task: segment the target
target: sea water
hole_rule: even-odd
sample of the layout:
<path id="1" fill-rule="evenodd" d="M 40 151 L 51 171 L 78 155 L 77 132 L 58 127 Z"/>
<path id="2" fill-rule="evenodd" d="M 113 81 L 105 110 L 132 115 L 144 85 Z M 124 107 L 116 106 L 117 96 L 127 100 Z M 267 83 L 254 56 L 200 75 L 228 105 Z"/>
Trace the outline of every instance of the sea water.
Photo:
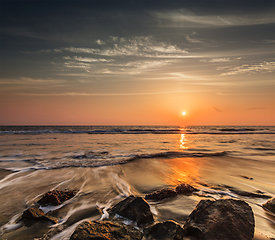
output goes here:
<path id="1" fill-rule="evenodd" d="M 149 202 L 152 211 L 156 222 L 171 219 L 183 224 L 185 219 L 191 212 L 199 201 L 206 198 L 217 199 L 224 197 L 231 197 L 244 200 L 250 204 L 254 212 L 256 223 L 255 239 L 267 239 L 275 236 L 275 216 L 261 208 L 261 204 L 268 200 L 256 194 L 275 197 L 275 126 L 198 126 L 188 127 L 166 126 L 1 126 L 0 131 L 0 236 L 4 239 L 33 239 L 47 236 L 53 239 L 68 239 L 76 226 L 85 219 L 96 220 L 108 218 L 107 209 L 122 199 L 132 194 L 142 196 L 155 190 L 185 182 L 195 186 L 201 190 L 199 195 L 191 196 L 181 196 L 160 202 Z M 52 211 L 59 220 L 59 224 L 52 226 L 42 223 L 31 227 L 26 227 L 16 223 L 16 219 L 30 206 L 36 202 L 44 193 L 54 189 L 71 189 L 79 191 L 74 198 L 58 207 L 49 207 L 42 210 L 46 212 Z M 245 193 L 254 193 L 255 195 L 237 193 Z"/>

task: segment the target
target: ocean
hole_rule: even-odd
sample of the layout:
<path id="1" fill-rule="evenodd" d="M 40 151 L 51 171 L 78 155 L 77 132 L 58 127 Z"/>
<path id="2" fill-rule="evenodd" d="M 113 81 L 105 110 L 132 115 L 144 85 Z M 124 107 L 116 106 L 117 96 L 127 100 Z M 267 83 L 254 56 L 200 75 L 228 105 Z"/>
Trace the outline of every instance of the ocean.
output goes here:
<path id="1" fill-rule="evenodd" d="M 275 236 L 275 215 L 264 210 L 261 205 L 269 199 L 265 196 L 275 197 L 275 126 L 191 126 L 187 127 L 171 126 L 0 126 L 0 239 L 68 239 L 77 225 L 85 219 L 96 220 L 107 218 L 107 209 L 129 195 L 143 196 L 148 193 L 170 186 L 175 186 L 183 182 L 187 183 L 200 189 L 199 194 L 188 196 L 180 196 L 159 202 L 149 202 L 152 211 L 156 222 L 172 219 L 182 224 L 201 199 L 217 199 L 227 197 L 241 199 L 245 201 L 252 207 L 256 221 L 255 235 L 254 239 L 269 239 Z M 70 189 L 78 191 L 77 195 L 72 199 L 57 207 L 48 207 L 42 210 L 46 212 L 51 211 L 59 219 L 59 223 L 52 226 L 44 223 L 38 223 L 30 227 L 23 226 L 16 221 L 23 211 L 36 202 L 44 193 L 54 189 Z M 134 224 L 126 220 L 126 224 Z"/>

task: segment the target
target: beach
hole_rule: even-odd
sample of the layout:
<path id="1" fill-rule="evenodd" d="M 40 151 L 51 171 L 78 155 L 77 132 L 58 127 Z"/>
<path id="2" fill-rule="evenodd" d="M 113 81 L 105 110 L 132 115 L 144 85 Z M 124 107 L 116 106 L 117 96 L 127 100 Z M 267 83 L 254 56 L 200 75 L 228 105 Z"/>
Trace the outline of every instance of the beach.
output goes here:
<path id="1" fill-rule="evenodd" d="M 1 153 L 0 158 L 0 221 L 1 239 L 41 239 L 48 234 L 49 239 L 69 239 L 77 225 L 84 220 L 102 220 L 108 218 L 107 210 L 120 201 L 131 195 L 143 197 L 147 194 L 168 187 L 174 187 L 182 183 L 186 183 L 197 188 L 198 192 L 187 196 L 181 195 L 159 201 L 148 200 L 155 222 L 173 220 L 180 224 L 184 224 L 185 220 L 196 206 L 200 200 L 230 198 L 243 200 L 251 206 L 255 219 L 255 230 L 254 239 L 270 239 L 275 237 L 275 215 L 263 209 L 262 204 L 275 195 L 275 127 L 182 127 L 124 126 L 62 127 L 1 127 L 0 142 Z M 50 224 L 46 222 L 39 222 L 27 227 L 16 221 L 26 209 L 34 204 L 47 192 L 54 189 L 61 190 L 77 190 L 76 196 L 58 206 L 50 206 L 42 207 L 44 212 L 51 212 L 58 220 L 58 224 Z M 133 222 L 123 218 L 124 223 L 135 226 Z"/>

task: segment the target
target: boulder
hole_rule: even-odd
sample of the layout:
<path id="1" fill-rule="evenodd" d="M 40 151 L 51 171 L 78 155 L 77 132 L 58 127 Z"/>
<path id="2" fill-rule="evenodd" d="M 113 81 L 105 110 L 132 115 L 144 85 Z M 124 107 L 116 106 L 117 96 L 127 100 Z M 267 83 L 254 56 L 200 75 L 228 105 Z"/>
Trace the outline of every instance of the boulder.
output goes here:
<path id="1" fill-rule="evenodd" d="M 195 188 L 188 184 L 184 183 L 183 183 L 179 185 L 175 188 L 175 189 L 177 193 L 178 194 L 182 194 L 186 195 L 191 194 L 195 191 L 197 191 L 199 190 Z"/>
<path id="2" fill-rule="evenodd" d="M 152 213 L 151 213 L 149 204 L 141 197 L 130 196 L 125 199 L 114 206 L 110 211 L 111 214 L 117 214 L 128 219 L 132 220 L 136 222 L 138 226 L 144 225 L 154 221 Z"/>
<path id="3" fill-rule="evenodd" d="M 161 223 L 158 223 L 150 227 L 144 229 L 143 231 L 145 236 L 146 236 L 146 240 L 182 240 L 184 235 L 184 232 L 181 226 L 177 223 L 171 220 L 166 221 Z"/>
<path id="4" fill-rule="evenodd" d="M 177 196 L 178 195 L 176 191 L 174 190 L 176 189 L 170 188 L 165 188 L 167 189 L 162 189 L 149 194 L 145 195 L 145 199 L 147 200 L 151 200 L 158 201 L 168 198 Z"/>
<path id="5" fill-rule="evenodd" d="M 180 194 L 187 195 L 191 194 L 195 191 L 199 191 L 197 189 L 188 184 L 184 183 L 181 184 L 174 188 L 168 188 L 162 189 L 146 195 L 145 198 L 146 200 L 150 200 L 159 201 L 167 198 L 174 197 Z"/>
<path id="6" fill-rule="evenodd" d="M 275 213 L 275 198 L 272 198 L 270 199 L 265 203 L 262 205 L 265 209 L 267 209 L 272 212 Z"/>
<path id="7" fill-rule="evenodd" d="M 252 239 L 254 235 L 254 231 L 255 223 L 253 212 L 250 206 L 245 202 L 241 200 L 227 199 L 222 199 L 217 201 L 205 200 L 201 200 L 196 207 L 188 217 L 183 228 L 185 233 L 185 237 L 196 237 L 197 239 L 210 240 L 214 239 L 217 240 L 247 240 Z"/>
<path id="8" fill-rule="evenodd" d="M 74 232 L 70 238 L 70 240 L 141 240 L 143 236 L 141 232 L 134 228 L 121 223 L 115 223 L 108 221 L 86 221 L 77 226 L 77 227 Z"/>
<path id="9" fill-rule="evenodd" d="M 61 204 L 67 200 L 75 196 L 77 192 L 78 191 L 72 190 L 52 190 L 43 195 L 41 199 L 38 202 L 38 204 L 43 205 L 52 205 L 56 206 Z"/>
<path id="10" fill-rule="evenodd" d="M 33 224 L 38 221 L 49 221 L 53 223 L 58 223 L 58 220 L 55 218 L 54 217 L 45 215 L 45 213 L 40 209 L 36 207 L 31 207 L 29 208 L 23 212 L 22 216 L 20 220 L 23 220 L 25 224 L 26 225 L 28 226 Z"/>

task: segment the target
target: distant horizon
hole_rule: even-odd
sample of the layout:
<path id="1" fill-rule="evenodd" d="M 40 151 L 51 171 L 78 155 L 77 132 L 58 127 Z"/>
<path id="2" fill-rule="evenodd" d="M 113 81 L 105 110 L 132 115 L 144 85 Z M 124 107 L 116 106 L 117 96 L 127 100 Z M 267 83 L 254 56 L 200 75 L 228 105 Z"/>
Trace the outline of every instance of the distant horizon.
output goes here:
<path id="1" fill-rule="evenodd" d="M 224 126 L 229 127 L 262 127 L 260 126 L 267 127 L 275 127 L 275 125 L 159 125 L 155 124 L 149 125 L 137 125 L 139 124 L 133 125 L 126 124 L 122 125 L 105 125 L 96 124 L 92 125 L 0 125 L 0 127 L 22 127 L 34 126 L 41 127 L 45 127 L 50 126 L 54 127 L 71 126 L 85 126 L 89 127 L 94 126 L 101 126 L 105 127 L 120 126 L 138 126 L 143 127 L 141 126 L 167 127 L 194 127 L 198 126 L 203 127 L 215 127 L 213 126 L 220 127 Z"/>

